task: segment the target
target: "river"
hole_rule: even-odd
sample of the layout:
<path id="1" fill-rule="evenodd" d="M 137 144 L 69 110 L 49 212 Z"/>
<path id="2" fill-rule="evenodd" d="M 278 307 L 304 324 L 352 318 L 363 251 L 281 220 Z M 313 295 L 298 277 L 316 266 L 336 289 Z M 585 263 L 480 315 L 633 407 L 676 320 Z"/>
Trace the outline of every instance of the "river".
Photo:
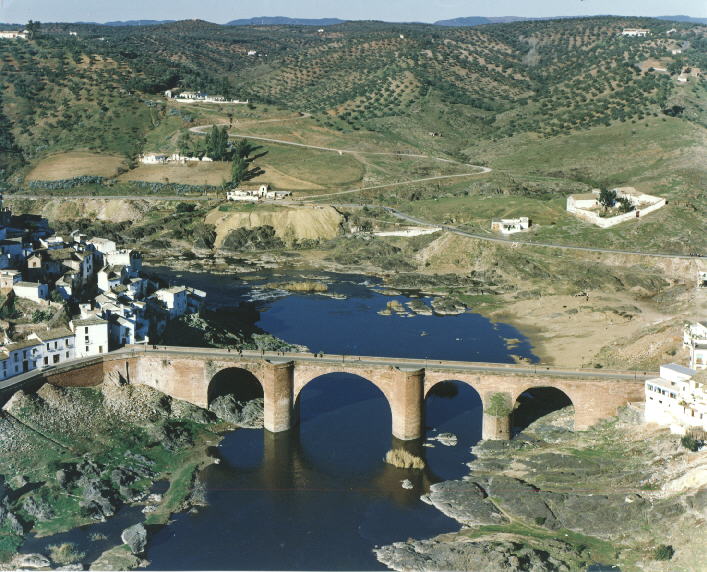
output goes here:
<path id="1" fill-rule="evenodd" d="M 460 529 L 459 525 L 419 499 L 431 483 L 466 475 L 470 447 L 481 438 L 481 402 L 476 392 L 461 384 L 452 384 L 428 398 L 425 407 L 428 439 L 446 431 L 458 436 L 458 445 L 451 447 L 435 442 L 406 444 L 427 461 L 425 471 L 396 469 L 382 460 L 392 446 L 390 410 L 382 393 L 373 384 L 350 374 L 331 374 L 314 380 L 303 390 L 300 400 L 300 425 L 288 434 L 275 436 L 260 430 L 239 430 L 227 435 L 215 452 L 220 461 L 201 474 L 207 489 L 208 507 L 177 515 L 172 523 L 153 534 L 146 554 L 152 569 L 365 570 L 385 569 L 372 554 L 373 547 L 411 537 L 427 537 Z M 375 279 L 349 275 L 319 275 L 340 299 L 314 294 L 289 294 L 260 287 L 274 275 L 244 282 L 228 277 L 168 273 L 169 277 L 207 290 L 211 306 L 235 305 L 242 301 L 255 301 L 261 313 L 258 326 L 288 342 L 307 345 L 311 350 L 337 354 L 512 362 L 511 353 L 534 359 L 528 340 L 511 326 L 493 323 L 476 313 L 453 316 L 379 316 L 389 301 L 409 302 L 410 296 L 382 294 Z M 414 487 L 406 491 L 400 483 L 408 478 Z M 516 346 L 509 351 L 505 339 L 517 339 Z"/>

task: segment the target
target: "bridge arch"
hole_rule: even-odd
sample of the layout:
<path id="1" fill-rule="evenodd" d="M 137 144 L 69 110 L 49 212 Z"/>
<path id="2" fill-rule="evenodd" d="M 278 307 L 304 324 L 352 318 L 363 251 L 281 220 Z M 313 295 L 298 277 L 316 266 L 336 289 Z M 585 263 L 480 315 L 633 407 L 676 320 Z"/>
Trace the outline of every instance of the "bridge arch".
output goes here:
<path id="1" fill-rule="evenodd" d="M 366 394 L 365 390 L 359 392 L 351 391 L 352 387 L 366 385 L 374 389 L 374 393 L 368 392 L 369 395 L 379 394 L 384 397 L 388 411 L 392 411 L 390 400 L 385 387 L 366 376 L 348 371 L 338 371 L 334 370 L 317 375 L 300 384 L 295 389 L 293 402 L 298 421 L 302 414 L 302 396 L 313 391 L 322 391 L 321 397 L 330 401 L 330 408 L 338 407 L 347 402 L 356 402 L 358 393 L 361 397 Z M 318 384 L 326 387 L 317 388 Z"/>
<path id="2" fill-rule="evenodd" d="M 555 386 L 548 385 L 546 386 L 531 386 L 518 393 L 514 402 L 511 417 L 512 434 L 517 434 L 539 419 L 553 412 L 576 404 L 570 392 Z"/>
<path id="3" fill-rule="evenodd" d="M 253 399 L 261 398 L 265 398 L 265 389 L 263 384 L 257 376 L 247 369 L 239 367 L 226 367 L 214 374 L 209 381 L 207 389 L 207 405 L 211 405 L 215 399 L 227 395 L 232 395 L 239 401 L 249 401 Z"/>

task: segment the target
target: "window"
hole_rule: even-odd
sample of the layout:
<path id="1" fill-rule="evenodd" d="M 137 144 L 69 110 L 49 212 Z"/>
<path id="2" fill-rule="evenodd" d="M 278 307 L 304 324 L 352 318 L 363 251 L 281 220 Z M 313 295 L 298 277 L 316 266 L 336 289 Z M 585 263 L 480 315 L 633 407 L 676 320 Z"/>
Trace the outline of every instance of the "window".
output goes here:
<path id="1" fill-rule="evenodd" d="M 86 346 L 85 348 L 85 352 L 88 353 L 89 351 L 89 346 Z"/>
<path id="2" fill-rule="evenodd" d="M 50 344 L 48 343 L 46 343 L 46 350 L 49 351 L 50 351 Z"/>
<path id="3" fill-rule="evenodd" d="M 85 334 L 88 335 L 89 331 L 89 327 L 87 326 L 83 329 L 85 330 Z"/>
<path id="4" fill-rule="evenodd" d="M 100 352 L 98 353 L 103 353 L 103 347 L 104 346 L 100 345 L 98 351 Z"/>
<path id="5" fill-rule="evenodd" d="M 58 349 L 58 343 L 56 340 L 54 343 L 54 348 L 55 350 Z"/>
<path id="6" fill-rule="evenodd" d="M 44 365 L 48 365 L 48 358 L 46 355 L 44 358 Z"/>
<path id="7" fill-rule="evenodd" d="M 70 353 L 67 351 L 65 355 L 66 358 L 68 359 L 70 357 Z"/>
<path id="8" fill-rule="evenodd" d="M 90 340 L 89 341 L 89 336 L 87 336 L 89 335 L 85 336 L 85 343 L 88 344 Z"/>
<path id="9" fill-rule="evenodd" d="M 58 354 L 56 354 L 52 356 L 53 358 L 53 362 L 54 364 L 59 363 L 60 357 Z"/>

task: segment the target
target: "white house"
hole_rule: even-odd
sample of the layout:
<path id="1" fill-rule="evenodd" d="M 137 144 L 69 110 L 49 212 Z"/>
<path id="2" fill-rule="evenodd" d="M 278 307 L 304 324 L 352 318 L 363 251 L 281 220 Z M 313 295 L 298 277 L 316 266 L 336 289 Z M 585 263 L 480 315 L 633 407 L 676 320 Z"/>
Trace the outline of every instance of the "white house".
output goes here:
<path id="1" fill-rule="evenodd" d="M 519 217 L 521 218 L 507 219 L 500 219 L 492 220 L 491 229 L 494 232 L 500 232 L 501 234 L 508 235 L 528 230 L 532 224 L 528 217 Z"/>
<path id="2" fill-rule="evenodd" d="M 96 316 L 92 317 L 72 320 L 70 326 L 75 335 L 76 357 L 83 357 L 97 355 L 105 353 L 109 350 L 109 344 L 108 321 Z"/>
<path id="3" fill-rule="evenodd" d="M 124 266 L 120 265 L 113 266 L 106 266 L 97 272 L 97 288 L 103 292 L 108 291 L 122 284 L 127 278 L 127 272 Z"/>
<path id="4" fill-rule="evenodd" d="M 643 29 L 625 28 L 622 32 L 622 36 L 633 37 L 644 37 L 650 34 L 650 29 Z"/>
<path id="5" fill-rule="evenodd" d="M 147 154 L 139 156 L 139 161 L 143 164 L 150 165 L 154 165 L 167 163 L 168 159 L 168 156 L 164 154 Z"/>
<path id="6" fill-rule="evenodd" d="M 0 31 L 0 39 L 27 39 L 29 35 L 26 30 L 20 31 L 15 30 L 13 31 Z"/>
<path id="7" fill-rule="evenodd" d="M 282 200 L 292 195 L 292 193 L 288 191 L 271 191 L 268 184 L 262 184 L 256 189 L 234 189 L 226 192 L 226 199 L 230 201 L 251 202 L 257 202 L 260 200 Z"/>
<path id="8" fill-rule="evenodd" d="M 98 237 L 94 237 L 86 241 L 87 244 L 92 246 L 95 250 L 103 255 L 115 252 L 117 249 L 117 245 L 115 241 L 108 239 Z"/>
<path id="9" fill-rule="evenodd" d="M 41 344 L 36 360 L 36 367 L 40 368 L 58 364 L 75 358 L 75 337 L 73 332 L 66 328 L 59 328 L 42 332 L 35 332 L 26 337 L 29 340 L 38 340 Z"/>
<path id="10" fill-rule="evenodd" d="M 257 54 L 257 50 L 248 50 L 247 55 L 250 56 L 256 56 Z"/>
<path id="11" fill-rule="evenodd" d="M 689 348 L 690 354 L 690 368 L 697 370 L 707 369 L 707 321 L 701 321 L 685 325 L 683 336 L 683 345 Z"/>
<path id="12" fill-rule="evenodd" d="M 5 344 L 2 348 L 2 354 L 0 354 L 0 378 L 5 379 L 36 369 L 36 364 L 42 344 L 36 340 L 26 340 Z"/>
<path id="13" fill-rule="evenodd" d="M 13 291 L 17 297 L 29 299 L 36 302 L 48 299 L 49 291 L 47 284 L 36 282 L 27 282 L 21 281 L 15 283 L 13 287 Z"/>
<path id="14" fill-rule="evenodd" d="M 155 297 L 162 302 L 168 311 L 171 319 L 181 316 L 187 313 L 188 305 L 188 292 L 186 287 L 182 286 L 177 286 L 158 290 L 154 294 Z"/>
<path id="15" fill-rule="evenodd" d="M 667 364 L 660 367 L 660 377 L 647 380 L 645 384 L 645 422 L 668 426 L 673 434 L 684 434 L 691 429 L 707 430 L 707 392 L 705 386 L 707 374 L 676 364 Z"/>
<path id="16" fill-rule="evenodd" d="M 105 259 L 107 265 L 120 265 L 126 267 L 130 276 L 135 276 L 142 270 L 142 255 L 139 251 L 128 249 L 121 249 L 106 254 Z"/>
<path id="17" fill-rule="evenodd" d="M 22 274 L 19 270 L 13 269 L 5 269 L 0 271 L 0 288 L 11 288 L 18 282 L 22 281 Z"/>

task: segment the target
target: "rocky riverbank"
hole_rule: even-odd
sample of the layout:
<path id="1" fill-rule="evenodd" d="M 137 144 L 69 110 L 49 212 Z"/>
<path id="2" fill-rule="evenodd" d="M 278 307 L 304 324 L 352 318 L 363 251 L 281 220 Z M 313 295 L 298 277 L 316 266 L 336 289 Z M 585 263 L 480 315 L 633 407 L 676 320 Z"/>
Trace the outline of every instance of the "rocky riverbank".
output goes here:
<path id="1" fill-rule="evenodd" d="M 108 375 L 101 385 L 94 388 L 63 388 L 45 385 L 35 393 L 18 392 L 5 404 L 0 415 L 0 556 L 0 569 L 59 567 L 70 563 L 75 569 L 124 569 L 144 565 L 143 554 L 151 526 L 165 524 L 173 513 L 204 503 L 198 473 L 213 461 L 208 449 L 220 442 L 222 431 L 233 429 L 238 421 L 262 425 L 262 405 L 239 406 L 240 419 L 229 418 L 171 398 L 149 387 L 124 384 L 119 375 Z M 64 533 L 80 526 L 93 526 L 103 522 L 109 527 L 90 535 L 82 546 L 66 541 Z M 159 482 L 167 483 L 159 494 L 152 492 Z M 120 522 L 117 529 L 109 526 L 113 518 Z M 30 555 L 24 547 L 31 546 Z"/>
<path id="2" fill-rule="evenodd" d="M 707 502 L 707 452 L 690 453 L 680 445 L 680 439 L 663 429 L 642 425 L 632 409 L 585 432 L 574 432 L 572 407 L 542 418 L 510 442 L 486 441 L 472 448 L 476 459 L 469 464 L 471 474 L 461 480 L 435 484 L 425 500 L 461 524 L 461 531 L 427 540 L 410 540 L 377 549 L 378 560 L 395 570 L 451 570 L 480 571 L 503 569 L 520 571 L 583 570 L 591 564 L 618 565 L 624 570 L 699 570 L 703 563 L 704 531 L 698 539 L 694 534 L 703 528 Z M 669 561 L 658 560 L 658 545 L 670 545 L 675 553 Z"/>

